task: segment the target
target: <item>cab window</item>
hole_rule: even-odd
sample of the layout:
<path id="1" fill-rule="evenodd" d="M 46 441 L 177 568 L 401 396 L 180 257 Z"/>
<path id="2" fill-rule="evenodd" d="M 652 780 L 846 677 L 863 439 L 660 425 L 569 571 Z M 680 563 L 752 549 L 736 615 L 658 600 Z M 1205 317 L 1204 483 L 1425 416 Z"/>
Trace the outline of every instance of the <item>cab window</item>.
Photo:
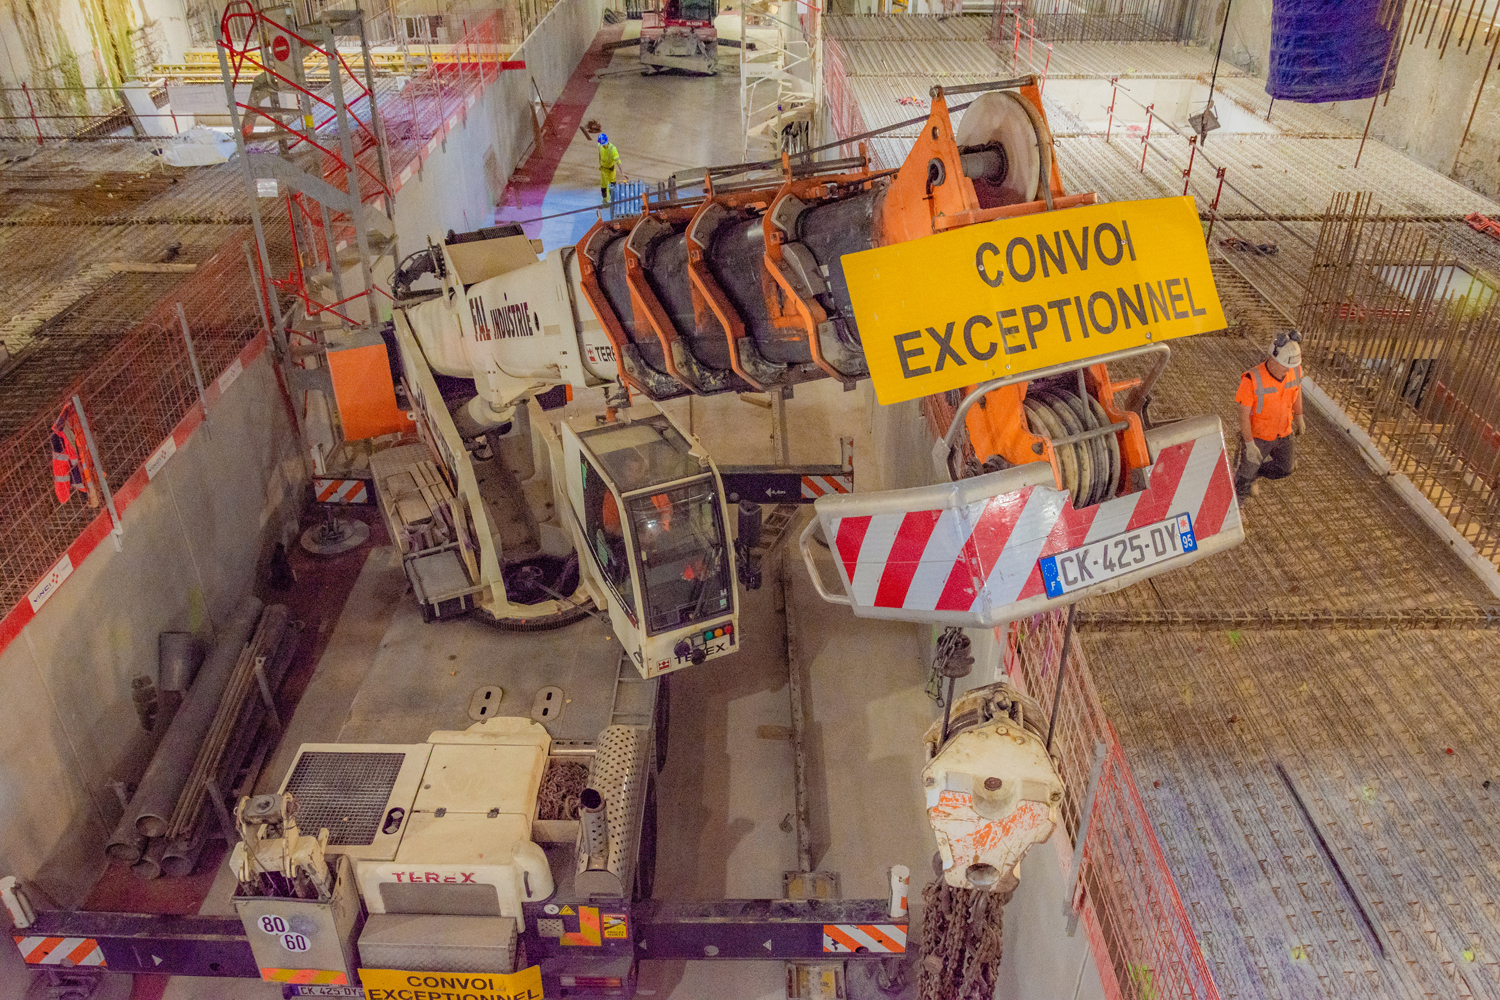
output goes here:
<path id="1" fill-rule="evenodd" d="M 658 634 L 724 615 L 730 608 L 732 593 L 730 570 L 715 480 L 709 475 L 692 482 L 663 490 L 644 490 L 626 497 L 643 591 L 647 634 Z"/>
<path id="2" fill-rule="evenodd" d="M 595 456 L 618 489 L 625 494 L 644 487 L 699 476 L 703 471 L 688 442 L 663 415 L 657 414 L 627 423 L 621 422 L 590 430 L 581 435 L 589 452 Z"/>
<path id="3" fill-rule="evenodd" d="M 605 581 L 620 601 L 632 623 L 637 621 L 637 601 L 630 570 L 619 502 L 609 486 L 587 458 L 580 458 L 584 495 L 584 527 L 586 540 Z"/>

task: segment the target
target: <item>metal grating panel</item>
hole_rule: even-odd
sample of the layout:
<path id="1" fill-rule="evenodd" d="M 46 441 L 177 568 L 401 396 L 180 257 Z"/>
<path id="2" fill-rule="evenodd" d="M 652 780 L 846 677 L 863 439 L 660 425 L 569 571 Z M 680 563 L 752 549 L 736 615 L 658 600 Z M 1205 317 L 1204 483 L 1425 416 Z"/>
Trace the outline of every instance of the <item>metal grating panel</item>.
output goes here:
<path id="1" fill-rule="evenodd" d="M 301 754 L 284 788 L 296 798 L 299 827 L 307 832 L 328 828 L 330 846 L 370 845 L 375 841 L 392 790 L 400 773 L 407 754 L 398 752 L 341 752 L 309 751 Z"/>

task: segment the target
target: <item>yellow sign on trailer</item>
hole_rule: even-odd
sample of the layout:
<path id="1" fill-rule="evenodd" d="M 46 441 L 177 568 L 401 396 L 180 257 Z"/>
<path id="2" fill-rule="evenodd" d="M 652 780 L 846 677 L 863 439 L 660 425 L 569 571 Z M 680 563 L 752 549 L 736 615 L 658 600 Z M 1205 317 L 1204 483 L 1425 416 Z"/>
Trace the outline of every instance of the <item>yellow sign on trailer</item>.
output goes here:
<path id="1" fill-rule="evenodd" d="M 1079 207 L 978 224 L 924 238 L 846 255 L 842 262 L 878 401 L 889 404 L 1146 344 L 1223 328 L 1226 324 L 1212 276 L 1197 210 L 1190 196 Z"/>
<path id="2" fill-rule="evenodd" d="M 515 973 L 467 973 L 361 969 L 359 975 L 368 1000 L 445 1000 L 458 997 L 473 997 L 477 1000 L 543 1000 L 543 988 L 539 966 L 532 966 Z"/>

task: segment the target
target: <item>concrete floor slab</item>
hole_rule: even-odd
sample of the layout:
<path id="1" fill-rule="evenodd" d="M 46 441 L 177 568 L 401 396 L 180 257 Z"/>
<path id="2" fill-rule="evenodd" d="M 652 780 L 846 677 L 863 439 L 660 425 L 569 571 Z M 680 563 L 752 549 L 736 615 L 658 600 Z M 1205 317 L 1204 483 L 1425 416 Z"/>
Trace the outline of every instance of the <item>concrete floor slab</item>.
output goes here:
<path id="1" fill-rule="evenodd" d="M 582 121 L 597 120 L 620 151 L 622 176 L 655 184 L 681 169 L 741 161 L 743 148 L 737 67 L 731 62 L 712 78 L 673 73 L 643 77 L 635 48 L 618 49 L 598 75 L 597 88 Z M 574 129 L 539 211 L 520 217 L 508 206 L 497 214 L 498 221 L 554 215 L 599 205 L 598 142 Z M 583 211 L 542 222 L 539 235 L 546 251 L 575 244 L 596 220 L 596 212 Z"/>
<path id="2" fill-rule="evenodd" d="M 394 549 L 389 546 L 371 547 L 340 616 L 334 621 L 321 620 L 307 623 L 314 632 L 332 631 L 327 645 L 275 751 L 268 758 L 256 787 L 257 794 L 275 791 L 290 766 L 301 743 L 335 740 L 349 707 L 368 674 L 394 615 L 404 602 L 411 601 L 404 575 L 394 565 Z"/>

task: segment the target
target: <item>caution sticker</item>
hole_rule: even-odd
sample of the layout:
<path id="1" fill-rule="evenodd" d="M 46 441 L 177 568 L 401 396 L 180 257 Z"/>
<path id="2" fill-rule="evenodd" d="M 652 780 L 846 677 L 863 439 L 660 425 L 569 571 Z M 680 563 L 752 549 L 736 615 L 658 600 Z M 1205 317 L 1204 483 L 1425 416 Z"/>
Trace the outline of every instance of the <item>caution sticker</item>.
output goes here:
<path id="1" fill-rule="evenodd" d="M 1099 356 L 1131 347 L 1219 329 L 1226 326 L 1193 198 L 1181 197 L 1086 206 L 982 223 L 912 241 L 847 255 L 841 258 L 875 391 L 884 405 L 999 378 Z"/>
<path id="2" fill-rule="evenodd" d="M 625 914 L 619 914 L 603 913 L 602 917 L 603 937 L 607 939 L 612 938 L 623 939 L 628 938 L 628 929 L 627 918 Z"/>

